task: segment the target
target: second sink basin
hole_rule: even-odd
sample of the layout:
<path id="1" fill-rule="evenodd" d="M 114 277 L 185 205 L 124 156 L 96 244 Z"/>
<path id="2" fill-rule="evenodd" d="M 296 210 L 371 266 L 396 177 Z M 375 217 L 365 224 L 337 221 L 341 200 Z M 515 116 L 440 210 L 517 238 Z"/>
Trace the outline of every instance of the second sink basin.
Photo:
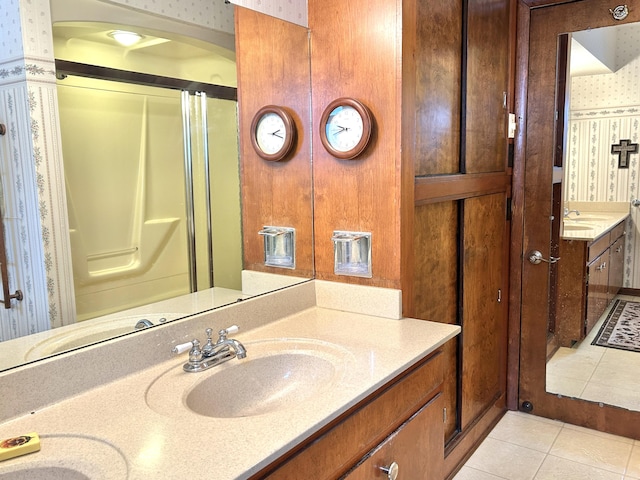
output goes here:
<path id="1" fill-rule="evenodd" d="M 321 394 L 331 388 L 335 388 L 346 373 L 350 354 L 347 350 L 337 345 L 311 339 L 270 339 L 262 341 L 243 343 L 247 351 L 246 359 L 235 359 L 204 372 L 190 373 L 182 371 L 182 363 L 187 359 L 182 357 L 178 364 L 156 379 L 147 390 L 146 397 L 147 404 L 158 413 L 171 416 L 187 412 L 213 418 L 235 418 L 267 414 L 289 409 Z"/>

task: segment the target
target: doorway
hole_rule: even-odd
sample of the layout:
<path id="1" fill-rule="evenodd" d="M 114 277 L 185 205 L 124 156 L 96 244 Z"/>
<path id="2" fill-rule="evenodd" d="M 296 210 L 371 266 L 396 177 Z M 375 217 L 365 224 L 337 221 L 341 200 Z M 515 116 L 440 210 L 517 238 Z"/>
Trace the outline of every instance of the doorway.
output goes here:
<path id="1" fill-rule="evenodd" d="M 550 264 L 543 262 L 535 264 L 528 261 L 530 251 L 540 251 L 545 259 L 552 257 L 553 220 L 558 214 L 554 212 L 553 186 L 562 175 L 561 166 L 554 169 L 554 153 L 558 144 L 556 134 L 561 105 L 556 98 L 558 36 L 563 33 L 617 24 L 610 13 L 611 3 L 600 0 L 587 0 L 546 7 L 523 8 L 520 14 L 519 36 L 521 45 L 528 45 L 519 52 L 519 76 L 522 80 L 519 87 L 517 108 L 522 122 L 516 148 L 518 158 L 514 170 L 515 183 L 521 182 L 523 193 L 514 212 L 514 221 L 523 232 L 515 247 L 520 260 L 512 274 L 512 289 L 521 293 L 512 306 L 512 315 L 520 318 L 520 359 L 518 408 L 535 414 L 629 437 L 638 438 L 638 413 L 610 406 L 548 393 L 545 388 L 548 324 L 550 309 Z M 624 23 L 640 21 L 640 11 L 631 9 Z"/>

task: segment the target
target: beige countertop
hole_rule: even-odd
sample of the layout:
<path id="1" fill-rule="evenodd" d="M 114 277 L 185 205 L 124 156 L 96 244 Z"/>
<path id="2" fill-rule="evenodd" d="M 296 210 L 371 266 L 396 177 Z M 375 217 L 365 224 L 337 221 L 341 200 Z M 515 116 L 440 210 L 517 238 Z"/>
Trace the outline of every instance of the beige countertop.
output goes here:
<path id="1" fill-rule="evenodd" d="M 566 240 L 593 241 L 605 234 L 629 216 L 629 210 L 630 206 L 628 202 L 570 202 L 566 205 L 572 212 L 563 218 L 563 226 L 561 234 L 561 238 Z M 576 214 L 573 210 L 578 210 L 580 214 Z"/>
<path id="2" fill-rule="evenodd" d="M 246 478 L 282 455 L 355 404 L 459 333 L 460 327 L 411 319 L 390 319 L 314 306 L 234 336 L 245 345 L 248 354 L 245 360 L 236 359 L 202 373 L 186 373 L 181 370 L 187 354 L 176 356 L 145 369 L 0 424 L 0 439 L 35 431 L 41 435 L 41 451 L 0 463 L 0 476 L 20 468 L 51 468 L 56 465 L 84 472 L 89 478 L 118 479 L 214 477 L 221 480 Z M 185 405 L 185 392 L 202 379 L 225 369 L 235 368 L 238 373 L 237 386 L 243 383 L 241 362 L 249 360 L 266 340 L 330 352 L 341 366 L 337 371 L 336 388 L 324 388 L 319 395 L 293 402 L 287 408 L 239 418 L 213 418 L 192 413 Z M 220 386 L 233 398 L 235 384 L 231 382 Z M 85 478 L 71 476 L 69 471 L 59 470 L 59 478 Z M 35 469 L 31 478 L 57 478 L 51 474 L 40 477 Z"/>

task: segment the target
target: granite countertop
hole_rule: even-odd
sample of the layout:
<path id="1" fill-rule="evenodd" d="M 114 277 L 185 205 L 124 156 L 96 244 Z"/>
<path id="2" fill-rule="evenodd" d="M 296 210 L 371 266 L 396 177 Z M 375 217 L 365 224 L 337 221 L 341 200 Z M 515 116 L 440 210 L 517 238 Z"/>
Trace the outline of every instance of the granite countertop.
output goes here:
<path id="1" fill-rule="evenodd" d="M 30 478 L 86 478 L 71 475 L 81 471 L 90 478 L 110 479 L 185 478 L 210 474 L 222 480 L 246 478 L 278 458 L 325 425 L 459 333 L 460 327 L 406 318 L 397 320 L 335 310 L 315 306 L 234 336 L 247 348 L 247 360 L 236 359 L 202 373 L 184 373 L 181 365 L 188 359 L 185 354 L 6 422 L 0 426 L 0 439 L 36 431 L 41 437 L 41 451 L 0 463 L 0 476 L 20 468 L 34 469 Z M 236 368 L 242 361 L 250 361 L 252 352 L 258 352 L 266 341 L 283 341 L 298 348 L 328 352 L 342 368 L 337 371 L 336 388 L 325 388 L 317 395 L 291 402 L 286 409 L 237 418 L 212 418 L 194 413 L 185 406 L 184 393 L 191 385 L 208 376 L 234 367 L 238 373 L 237 385 L 243 385 L 242 369 Z M 234 381 L 219 386 L 234 397 Z M 36 476 L 38 468 L 49 468 L 45 477 Z"/>
<path id="2" fill-rule="evenodd" d="M 593 241 L 605 234 L 629 216 L 629 202 L 569 202 L 566 207 L 573 211 L 569 215 L 564 217 L 561 238 L 566 240 Z M 580 214 L 576 214 L 573 210 L 578 210 Z"/>

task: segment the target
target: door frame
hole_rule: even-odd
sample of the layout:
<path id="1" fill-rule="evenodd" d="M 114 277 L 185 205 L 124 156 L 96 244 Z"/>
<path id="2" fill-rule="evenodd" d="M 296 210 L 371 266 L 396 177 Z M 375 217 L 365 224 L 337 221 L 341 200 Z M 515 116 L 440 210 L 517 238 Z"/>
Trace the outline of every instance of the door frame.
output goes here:
<path id="1" fill-rule="evenodd" d="M 519 0 L 517 16 L 516 106 L 517 128 L 513 177 L 513 204 L 510 284 L 509 408 L 529 411 L 536 415 L 640 440 L 640 412 L 633 412 L 625 409 L 562 396 L 546 392 L 546 328 L 549 310 L 548 301 L 548 264 L 532 265 L 526 260 L 528 251 L 533 249 L 548 253 L 550 248 L 552 204 L 551 195 L 553 171 L 556 61 L 557 34 L 584 29 L 640 21 L 640 9 L 632 9 L 628 18 L 621 22 L 614 21 L 608 11 L 612 5 L 610 0 L 577 0 L 573 1 Z"/>

